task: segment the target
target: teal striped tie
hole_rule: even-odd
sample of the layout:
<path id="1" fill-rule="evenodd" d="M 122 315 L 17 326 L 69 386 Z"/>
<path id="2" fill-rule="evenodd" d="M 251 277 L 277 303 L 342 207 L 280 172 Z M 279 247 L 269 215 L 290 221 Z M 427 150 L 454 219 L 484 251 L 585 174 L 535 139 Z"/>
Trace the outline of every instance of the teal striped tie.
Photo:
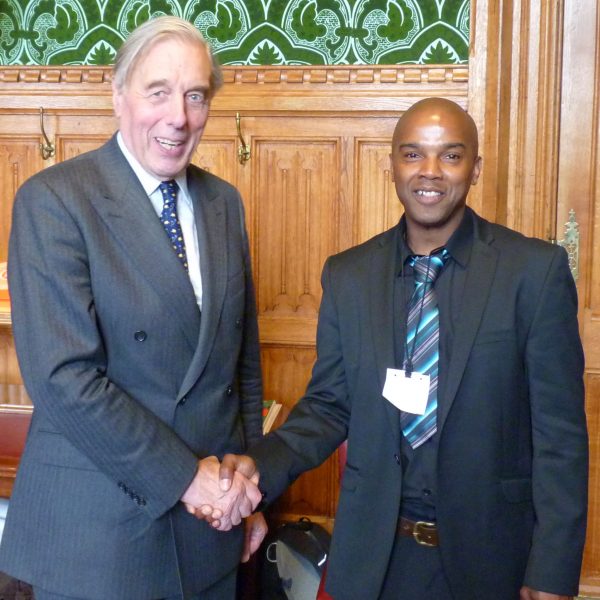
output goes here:
<path id="1" fill-rule="evenodd" d="M 439 312 L 434 283 L 448 257 L 448 253 L 445 249 L 440 253 L 433 255 L 412 257 L 410 263 L 414 271 L 415 289 L 408 308 L 406 348 L 404 367 L 405 371 L 412 371 L 431 376 L 426 409 L 423 415 L 401 412 L 401 427 L 404 435 L 413 448 L 417 448 L 437 432 L 436 414 L 437 410 L 438 369 L 439 355 Z"/>

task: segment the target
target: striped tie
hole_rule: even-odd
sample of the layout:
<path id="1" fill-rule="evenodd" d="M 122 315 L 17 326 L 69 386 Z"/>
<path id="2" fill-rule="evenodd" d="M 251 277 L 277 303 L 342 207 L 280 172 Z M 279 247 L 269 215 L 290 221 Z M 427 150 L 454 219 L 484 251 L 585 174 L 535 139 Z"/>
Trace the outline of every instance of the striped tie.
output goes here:
<path id="1" fill-rule="evenodd" d="M 409 304 L 407 323 L 406 354 L 404 370 L 430 375 L 430 383 L 426 409 L 423 415 L 414 414 L 405 412 L 401 413 L 401 426 L 404 435 L 413 448 L 417 448 L 435 434 L 437 427 L 436 421 L 439 348 L 439 312 L 434 283 L 449 255 L 445 249 L 436 255 L 412 257 L 411 264 L 414 272 L 415 290 Z"/>
<path id="2" fill-rule="evenodd" d="M 173 180 L 167 180 L 160 183 L 159 187 L 163 197 L 163 207 L 161 215 L 161 222 L 169 238 L 171 244 L 181 262 L 186 270 L 188 269 L 187 259 L 184 241 L 180 223 L 177 214 L 176 204 L 178 187 L 177 183 Z"/>

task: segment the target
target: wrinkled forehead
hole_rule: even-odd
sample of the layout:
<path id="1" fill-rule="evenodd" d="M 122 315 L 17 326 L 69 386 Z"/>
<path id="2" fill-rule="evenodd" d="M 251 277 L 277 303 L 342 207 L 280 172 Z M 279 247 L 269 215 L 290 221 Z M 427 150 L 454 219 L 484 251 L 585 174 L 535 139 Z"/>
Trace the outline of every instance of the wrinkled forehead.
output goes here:
<path id="1" fill-rule="evenodd" d="M 190 56 L 201 56 L 205 59 L 209 69 L 213 66 L 211 56 L 207 46 L 201 40 L 176 32 L 164 32 L 147 42 L 130 60 L 120 75 L 119 81 L 122 87 L 127 88 L 133 80 L 150 76 L 151 72 L 162 66 L 161 59 L 165 59 L 171 49 L 181 50 Z M 169 70 L 169 64 L 166 69 Z"/>

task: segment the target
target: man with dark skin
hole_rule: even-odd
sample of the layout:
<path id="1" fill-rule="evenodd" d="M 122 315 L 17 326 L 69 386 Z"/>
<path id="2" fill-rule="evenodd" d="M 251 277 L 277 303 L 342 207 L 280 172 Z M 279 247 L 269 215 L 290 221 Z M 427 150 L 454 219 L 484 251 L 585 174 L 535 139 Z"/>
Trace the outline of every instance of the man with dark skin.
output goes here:
<path id="1" fill-rule="evenodd" d="M 399 120 L 393 136 L 391 162 L 396 190 L 405 212 L 397 227 L 327 260 L 323 271 L 323 293 L 317 338 L 317 360 L 305 395 L 296 405 L 285 424 L 248 451 L 251 457 L 225 456 L 220 478 L 231 481 L 235 469 L 250 477 L 258 467 L 265 499 L 272 502 L 299 474 L 321 463 L 347 438 L 348 452 L 328 564 L 326 590 L 337 600 L 516 600 L 566 600 L 577 593 L 586 526 L 588 457 L 583 384 L 583 355 L 578 331 L 576 291 L 564 249 L 485 221 L 465 205 L 470 186 L 476 184 L 481 170 L 476 123 L 461 107 L 448 100 L 431 97 L 416 103 Z M 405 381 L 430 372 L 411 369 L 415 345 L 407 341 L 409 306 L 416 289 L 418 260 L 442 265 L 433 285 L 439 316 L 437 365 L 425 384 L 426 409 L 413 409 L 417 389 Z M 414 445 L 403 424 L 415 413 L 431 417 L 429 437 Z M 433 389 L 437 403 L 430 404 Z"/>

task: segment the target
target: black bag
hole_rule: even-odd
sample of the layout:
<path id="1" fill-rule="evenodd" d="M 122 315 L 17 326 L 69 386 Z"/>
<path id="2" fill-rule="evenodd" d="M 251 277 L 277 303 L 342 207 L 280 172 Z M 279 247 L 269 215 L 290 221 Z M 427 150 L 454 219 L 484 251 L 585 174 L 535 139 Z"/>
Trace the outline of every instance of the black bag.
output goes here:
<path id="1" fill-rule="evenodd" d="M 266 557 L 269 562 L 276 565 L 281 587 L 287 600 L 315 600 L 320 581 L 328 554 L 331 536 L 324 528 L 304 517 L 295 522 L 285 523 L 276 533 L 274 540 L 267 548 Z"/>

